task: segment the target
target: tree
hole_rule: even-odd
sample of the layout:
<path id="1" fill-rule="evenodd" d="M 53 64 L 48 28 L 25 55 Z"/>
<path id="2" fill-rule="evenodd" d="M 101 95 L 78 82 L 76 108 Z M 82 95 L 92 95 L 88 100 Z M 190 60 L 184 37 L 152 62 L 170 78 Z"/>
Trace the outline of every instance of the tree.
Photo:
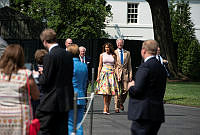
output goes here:
<path id="1" fill-rule="evenodd" d="M 174 0 L 171 0 L 169 6 L 170 11 L 171 19 L 172 32 L 174 41 L 175 42 L 178 44 L 178 56 L 177 54 L 178 60 L 178 71 L 182 73 L 184 73 L 183 69 L 185 69 L 185 64 L 186 58 L 190 52 L 189 53 L 188 48 L 195 43 L 196 43 L 194 24 L 192 23 L 190 15 L 192 14 L 190 12 L 189 1 L 179 0 L 176 1 L 176 4 Z M 188 75 L 187 73 L 186 75 Z"/>
<path id="2" fill-rule="evenodd" d="M 35 0 L 29 1 L 29 5 L 25 7 L 29 7 L 27 10 L 23 5 L 26 0 L 14 0 L 15 2 L 13 3 L 18 3 L 18 9 L 27 14 L 31 17 L 42 22 L 46 23 L 47 27 L 52 28 L 57 32 L 58 36 L 58 38 L 68 38 L 68 37 L 76 39 L 86 39 L 99 38 L 106 37 L 107 35 L 104 31 L 105 26 L 104 21 L 105 23 L 105 18 L 111 16 L 111 7 L 110 5 L 106 5 L 106 1 L 104 0 L 75 0 L 77 1 L 71 0 Z"/>
<path id="3" fill-rule="evenodd" d="M 199 62 L 200 58 L 200 46 L 197 40 L 193 40 L 190 45 L 187 51 L 187 54 L 184 61 L 183 60 L 183 65 L 182 70 L 184 74 L 193 79 L 200 79 L 200 60 Z"/>
<path id="4" fill-rule="evenodd" d="M 174 48 L 173 41 L 171 26 L 170 17 L 168 6 L 168 0 L 146 0 L 149 4 L 151 9 L 152 15 L 153 24 L 154 34 L 155 40 L 157 40 L 159 44 L 161 49 L 161 53 L 166 57 L 169 63 L 169 68 L 170 72 L 173 77 L 178 78 L 177 65 L 175 50 Z"/>

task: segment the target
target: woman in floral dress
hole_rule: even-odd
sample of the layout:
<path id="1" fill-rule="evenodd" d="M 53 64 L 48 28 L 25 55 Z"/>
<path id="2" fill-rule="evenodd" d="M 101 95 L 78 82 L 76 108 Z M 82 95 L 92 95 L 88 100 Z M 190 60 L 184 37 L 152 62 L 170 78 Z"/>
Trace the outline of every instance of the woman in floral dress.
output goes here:
<path id="1" fill-rule="evenodd" d="M 38 99 L 40 94 L 35 82 L 31 75 L 31 71 L 27 69 L 24 68 L 24 55 L 23 50 L 20 45 L 16 45 L 14 44 L 12 45 L 8 45 L 5 50 L 0 60 L 0 135 L 28 135 L 29 133 L 29 125 L 32 118 L 29 106 L 30 107 L 28 100 L 29 96 L 28 97 L 27 82 L 27 78 L 29 83 L 30 89 L 31 98 L 34 99 Z"/>
<path id="2" fill-rule="evenodd" d="M 103 113 L 106 114 L 110 114 L 109 111 L 109 107 L 112 96 L 114 96 L 116 92 L 119 93 L 119 88 L 115 72 L 114 68 L 115 68 L 116 59 L 116 55 L 115 55 L 113 47 L 111 43 L 105 43 L 103 46 L 103 53 L 100 54 L 99 66 L 98 68 L 97 83 L 96 94 L 98 94 L 103 95 L 104 107 Z"/>

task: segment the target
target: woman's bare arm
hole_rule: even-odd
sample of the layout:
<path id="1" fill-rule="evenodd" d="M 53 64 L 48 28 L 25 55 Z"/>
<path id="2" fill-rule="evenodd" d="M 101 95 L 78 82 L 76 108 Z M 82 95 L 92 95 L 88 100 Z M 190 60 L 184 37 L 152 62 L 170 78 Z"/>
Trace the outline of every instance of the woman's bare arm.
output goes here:
<path id="1" fill-rule="evenodd" d="M 99 78 L 102 67 L 103 63 L 103 57 L 101 53 L 100 55 L 99 62 L 98 73 L 97 77 L 97 81 L 99 81 Z"/>

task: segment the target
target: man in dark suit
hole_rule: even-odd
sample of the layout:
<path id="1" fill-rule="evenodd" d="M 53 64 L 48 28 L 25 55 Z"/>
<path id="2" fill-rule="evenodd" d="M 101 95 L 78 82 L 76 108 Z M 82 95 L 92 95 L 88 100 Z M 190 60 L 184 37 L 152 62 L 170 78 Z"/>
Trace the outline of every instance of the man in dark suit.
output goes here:
<path id="1" fill-rule="evenodd" d="M 157 48 L 157 53 L 156 57 L 158 60 L 164 67 L 166 71 L 167 77 L 170 77 L 170 73 L 168 67 L 168 62 L 165 58 L 164 60 L 160 54 L 160 47 Z"/>
<path id="2" fill-rule="evenodd" d="M 128 86 L 129 90 L 130 100 L 129 98 L 128 113 L 128 119 L 133 121 L 132 122 L 131 131 L 132 135 L 157 135 L 157 133 L 160 127 L 162 122 L 164 122 L 164 109 L 163 100 L 165 92 L 166 84 L 166 72 L 164 68 L 161 64 L 156 58 L 156 54 L 158 46 L 158 45 L 157 41 L 153 40 L 148 40 L 143 42 L 142 48 L 141 50 L 141 54 L 145 62 L 141 64 L 136 72 L 135 81 L 130 82 Z"/>
<path id="3" fill-rule="evenodd" d="M 91 58 L 86 56 L 85 57 L 86 49 L 84 46 L 80 46 L 79 49 L 79 53 L 80 51 L 79 57 L 81 62 L 87 64 L 88 72 L 88 79 L 85 94 L 87 97 L 87 92 L 88 86 L 91 80 L 92 76 L 91 72 L 92 73 L 91 69 L 92 71 L 91 64 Z M 88 101 L 86 98 L 86 105 Z M 85 112 L 87 108 L 86 109 L 87 104 L 85 107 Z"/>
<path id="4" fill-rule="evenodd" d="M 36 113 L 36 117 L 39 119 L 40 123 L 40 130 L 38 134 L 41 135 L 67 135 L 68 131 L 67 130 L 68 112 L 73 106 L 73 96 L 74 94 L 72 82 L 73 72 L 73 62 L 71 54 L 64 49 L 60 48 L 56 42 L 56 34 L 54 30 L 50 29 L 46 29 L 40 34 L 40 38 L 43 43 L 44 47 L 48 49 L 48 54 L 44 56 L 43 63 L 43 71 L 39 69 L 42 73 L 39 78 L 39 82 L 42 87 L 44 91 L 44 95 L 41 99 L 40 104 Z"/>
<path id="5" fill-rule="evenodd" d="M 85 56 L 86 50 L 87 49 L 83 46 L 80 46 L 79 48 L 80 56 L 79 54 L 80 61 L 87 64 L 88 70 L 88 80 L 91 80 L 91 71 L 92 73 L 91 68 L 91 58 L 87 56 Z"/>

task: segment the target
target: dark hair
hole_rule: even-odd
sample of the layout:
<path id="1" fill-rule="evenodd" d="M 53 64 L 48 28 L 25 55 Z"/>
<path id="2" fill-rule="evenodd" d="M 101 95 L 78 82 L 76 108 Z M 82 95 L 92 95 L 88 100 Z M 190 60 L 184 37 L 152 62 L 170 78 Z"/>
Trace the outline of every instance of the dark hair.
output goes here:
<path id="1" fill-rule="evenodd" d="M 110 53 L 113 55 L 115 55 L 113 45 L 110 43 L 109 42 L 105 43 L 102 47 L 102 52 L 105 52 L 105 47 L 107 44 L 110 50 Z"/>
<path id="2" fill-rule="evenodd" d="M 12 45 L 8 45 L 5 50 L 0 60 L 0 68 L 3 69 L 2 72 L 11 76 L 12 72 L 17 73 L 17 72 L 20 68 L 24 68 L 24 52 L 22 47 L 18 44 L 10 44 Z"/>
<path id="3" fill-rule="evenodd" d="M 36 51 L 35 54 L 35 60 L 37 64 L 43 65 L 43 57 L 48 53 L 47 50 L 44 49 L 40 49 Z"/>
<path id="4" fill-rule="evenodd" d="M 40 38 L 43 43 L 44 39 L 47 43 L 55 43 L 56 41 L 56 32 L 52 29 L 46 29 L 43 31 L 42 32 L 40 35 Z"/>

